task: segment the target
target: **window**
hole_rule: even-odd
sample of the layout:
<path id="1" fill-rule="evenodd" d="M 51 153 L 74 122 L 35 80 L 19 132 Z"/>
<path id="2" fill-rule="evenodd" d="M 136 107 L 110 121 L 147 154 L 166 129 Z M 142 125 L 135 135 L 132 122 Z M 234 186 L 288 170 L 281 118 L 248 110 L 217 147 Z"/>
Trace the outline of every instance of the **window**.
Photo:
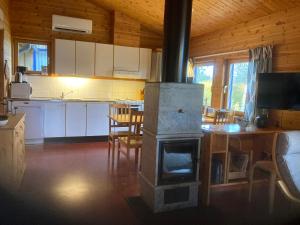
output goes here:
<path id="1" fill-rule="evenodd" d="M 30 73 L 37 73 L 48 74 L 48 69 L 49 65 L 48 58 L 49 53 L 48 50 L 48 44 L 46 43 L 39 43 L 27 41 L 20 41 L 16 43 L 16 52 L 17 54 L 15 58 L 16 58 L 16 66 L 23 66 L 27 67 L 27 71 Z"/>
<path id="2" fill-rule="evenodd" d="M 212 88 L 214 69 L 214 65 L 196 65 L 194 69 L 194 83 L 204 84 L 204 90 L 203 105 L 207 106 L 211 106 L 212 94 Z"/>
<path id="3" fill-rule="evenodd" d="M 245 106 L 246 95 L 247 87 L 248 64 L 248 63 L 249 62 L 239 62 L 235 63 L 231 63 L 230 65 L 229 72 L 229 83 L 228 98 L 227 102 L 228 104 L 228 108 L 231 110 L 244 112 Z"/>

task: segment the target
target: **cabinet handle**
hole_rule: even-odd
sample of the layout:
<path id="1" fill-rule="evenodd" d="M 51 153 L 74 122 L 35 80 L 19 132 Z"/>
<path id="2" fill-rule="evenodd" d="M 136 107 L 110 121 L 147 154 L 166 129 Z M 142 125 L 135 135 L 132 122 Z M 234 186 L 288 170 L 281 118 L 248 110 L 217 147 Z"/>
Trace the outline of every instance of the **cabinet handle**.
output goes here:
<path id="1" fill-rule="evenodd" d="M 24 104 L 29 104 L 29 102 L 24 102 Z"/>

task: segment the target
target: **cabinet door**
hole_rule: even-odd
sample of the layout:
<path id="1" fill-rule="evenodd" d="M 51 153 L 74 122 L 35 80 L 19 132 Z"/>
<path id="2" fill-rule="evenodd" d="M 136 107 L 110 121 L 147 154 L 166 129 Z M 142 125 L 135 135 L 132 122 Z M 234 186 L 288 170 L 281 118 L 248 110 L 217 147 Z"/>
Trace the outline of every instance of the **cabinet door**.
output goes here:
<path id="1" fill-rule="evenodd" d="M 109 131 L 109 119 L 108 121 L 109 105 L 106 103 L 88 103 L 87 106 L 87 136 L 95 136 L 108 135 Z"/>
<path id="2" fill-rule="evenodd" d="M 140 62 L 139 66 L 140 78 L 143 79 L 150 79 L 151 65 L 151 61 L 152 51 L 151 49 L 141 48 L 140 49 Z"/>
<path id="3" fill-rule="evenodd" d="M 79 75 L 88 76 L 92 76 L 94 75 L 95 59 L 95 43 L 89 42 L 76 41 L 76 74 Z"/>
<path id="4" fill-rule="evenodd" d="M 65 127 L 66 123 L 65 116 L 65 104 L 63 103 L 46 103 L 45 105 L 45 109 L 44 128 L 44 133 L 46 138 L 59 137 L 64 137 L 65 135 Z"/>
<path id="5" fill-rule="evenodd" d="M 113 73 L 113 45 L 106 44 L 102 44 L 96 43 L 96 54 L 95 71 L 95 75 L 102 76 L 106 76 L 111 77 Z"/>
<path id="6" fill-rule="evenodd" d="M 15 108 L 17 113 L 21 112 L 25 113 L 25 139 L 27 140 L 40 139 L 44 138 L 43 116 L 43 110 L 41 106 L 18 106 Z"/>
<path id="7" fill-rule="evenodd" d="M 59 75 L 75 75 L 75 41 L 69 40 L 55 39 L 55 73 Z"/>
<path id="8" fill-rule="evenodd" d="M 86 103 L 66 103 L 66 136 L 69 137 L 85 136 L 86 134 Z"/>
<path id="9" fill-rule="evenodd" d="M 115 45 L 114 48 L 114 70 L 117 71 L 127 71 L 138 72 L 139 68 L 139 48 L 131 47 L 119 46 Z"/>

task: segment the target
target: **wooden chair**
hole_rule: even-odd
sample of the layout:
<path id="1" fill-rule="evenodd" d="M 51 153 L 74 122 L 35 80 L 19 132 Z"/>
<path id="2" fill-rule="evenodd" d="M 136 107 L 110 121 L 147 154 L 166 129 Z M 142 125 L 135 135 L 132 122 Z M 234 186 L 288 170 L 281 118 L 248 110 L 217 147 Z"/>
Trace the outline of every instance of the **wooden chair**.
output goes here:
<path id="1" fill-rule="evenodd" d="M 300 159 L 300 131 L 291 131 L 287 132 L 278 133 L 277 137 L 276 146 L 273 150 L 273 158 L 275 170 L 279 177 L 278 184 L 279 188 L 289 200 L 298 204 L 300 204 L 300 167 L 299 163 Z"/>
<path id="2" fill-rule="evenodd" d="M 142 111 L 138 111 L 132 110 L 130 116 L 130 122 L 128 128 L 128 135 L 124 137 L 119 137 L 118 148 L 118 162 L 119 160 L 121 151 L 125 156 L 129 162 L 130 156 L 130 149 L 135 149 L 135 159 L 136 165 L 138 162 L 139 154 L 139 150 L 141 150 L 142 146 L 142 139 L 141 130 L 143 122 L 143 113 Z M 124 147 L 125 151 L 122 151 L 122 147 Z"/>
<path id="3" fill-rule="evenodd" d="M 215 125 L 222 124 L 226 124 L 230 123 L 230 112 L 226 110 L 222 110 L 224 109 L 220 110 L 216 110 L 215 112 L 214 123 Z"/>
<path id="4" fill-rule="evenodd" d="M 112 156 L 114 160 L 115 145 L 116 139 L 117 141 L 119 137 L 124 137 L 128 135 L 128 124 L 120 124 L 116 122 L 112 119 L 113 117 L 118 118 L 124 118 L 130 114 L 130 106 L 126 104 L 110 104 L 109 107 L 109 138 L 108 155 L 110 155 L 111 148 L 112 150 Z"/>
<path id="5" fill-rule="evenodd" d="M 250 203 L 252 200 L 253 187 L 254 179 L 254 173 L 256 169 L 258 169 L 268 173 L 270 175 L 269 186 L 269 201 L 268 206 L 269 214 L 273 213 L 276 184 L 277 175 L 274 164 L 271 157 L 269 160 L 263 160 L 257 161 L 251 166 L 249 174 L 249 187 L 248 202 Z M 273 152 L 276 147 L 277 138 L 277 134 L 274 135 L 273 144 Z"/>
<path id="6" fill-rule="evenodd" d="M 233 179 L 237 179 L 246 178 L 247 176 L 247 171 L 248 165 L 252 166 L 253 158 L 253 153 L 252 146 L 248 146 L 252 141 L 251 137 L 243 136 L 244 137 L 238 136 L 231 136 L 229 142 L 227 170 L 226 172 L 227 174 L 227 180 L 226 182 Z M 238 162 L 234 162 L 234 160 L 237 160 Z"/>

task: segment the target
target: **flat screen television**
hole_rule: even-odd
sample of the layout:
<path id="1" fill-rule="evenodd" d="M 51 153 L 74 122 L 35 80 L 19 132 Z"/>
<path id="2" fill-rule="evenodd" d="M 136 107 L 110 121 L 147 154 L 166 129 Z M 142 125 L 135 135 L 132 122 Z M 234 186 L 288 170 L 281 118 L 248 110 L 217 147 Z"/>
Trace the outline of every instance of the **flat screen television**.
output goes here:
<path id="1" fill-rule="evenodd" d="M 263 73 L 258 75 L 257 103 L 257 108 L 270 109 L 295 110 L 300 110 L 300 73 Z"/>

